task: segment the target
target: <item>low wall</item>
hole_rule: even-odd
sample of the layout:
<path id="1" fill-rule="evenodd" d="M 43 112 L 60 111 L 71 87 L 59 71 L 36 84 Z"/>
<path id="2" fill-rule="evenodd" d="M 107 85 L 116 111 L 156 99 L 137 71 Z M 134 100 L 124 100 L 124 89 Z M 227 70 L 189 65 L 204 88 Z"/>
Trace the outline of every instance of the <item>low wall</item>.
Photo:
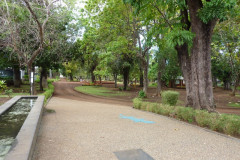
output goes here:
<path id="1" fill-rule="evenodd" d="M 13 143 L 12 147 L 7 155 L 6 154 L 5 160 L 31 160 L 36 142 L 38 132 L 42 116 L 44 100 L 44 96 L 17 96 L 5 103 L 0 109 L 0 115 L 4 112 L 20 99 L 20 98 L 37 97 L 37 99 L 29 114 L 23 124 L 20 130 Z"/>

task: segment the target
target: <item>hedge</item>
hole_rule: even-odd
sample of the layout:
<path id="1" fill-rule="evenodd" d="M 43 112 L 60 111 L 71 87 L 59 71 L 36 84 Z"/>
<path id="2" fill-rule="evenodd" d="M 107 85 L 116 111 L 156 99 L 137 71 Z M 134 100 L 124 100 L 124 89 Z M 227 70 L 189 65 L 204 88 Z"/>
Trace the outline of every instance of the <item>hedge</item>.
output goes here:
<path id="1" fill-rule="evenodd" d="M 48 80 L 48 88 L 42 95 L 46 96 L 45 97 L 44 102 L 46 105 L 47 100 L 51 97 L 54 91 L 54 87 L 52 83 L 55 81 L 53 80 Z"/>
<path id="2" fill-rule="evenodd" d="M 227 134 L 228 135 L 236 136 L 240 136 L 240 116 L 236 115 L 224 114 L 210 113 L 204 110 L 196 110 L 192 108 L 189 107 L 173 106 L 162 104 L 156 103 L 144 102 L 139 98 L 135 98 L 133 101 L 134 108 L 139 109 L 146 111 L 152 112 L 163 115 L 171 117 L 191 123 L 193 123 L 199 125 L 199 126 L 208 128 L 214 131 L 216 131 Z"/>

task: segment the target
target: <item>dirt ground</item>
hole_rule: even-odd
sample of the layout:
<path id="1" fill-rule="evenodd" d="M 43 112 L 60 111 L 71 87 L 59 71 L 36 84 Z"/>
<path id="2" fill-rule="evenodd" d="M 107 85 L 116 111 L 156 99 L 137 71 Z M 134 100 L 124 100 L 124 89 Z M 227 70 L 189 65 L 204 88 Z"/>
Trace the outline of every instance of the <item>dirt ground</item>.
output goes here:
<path id="1" fill-rule="evenodd" d="M 58 82 L 54 82 L 55 88 L 54 96 L 62 98 L 92 102 L 94 102 L 112 104 L 128 106 L 132 106 L 132 99 L 136 97 L 137 97 L 138 93 L 141 88 L 139 87 L 133 87 L 128 91 L 125 92 L 131 93 L 127 95 L 129 96 L 117 96 L 109 98 L 105 97 L 96 96 L 92 96 L 75 91 L 74 88 L 83 84 L 80 82 L 68 82 L 64 79 L 60 79 L 62 80 Z M 240 114 L 240 108 L 229 107 L 228 104 L 230 102 L 238 102 L 240 99 L 239 97 L 233 97 L 229 95 L 231 91 L 227 91 L 222 89 L 223 88 L 215 88 L 214 91 L 214 98 L 216 103 L 217 109 L 220 113 Z M 145 101 L 156 102 L 161 102 L 161 98 L 155 96 L 156 88 L 152 87 L 149 87 L 148 92 L 148 97 Z M 174 90 L 180 93 L 178 105 L 184 105 L 185 101 L 185 98 L 186 94 L 185 89 L 178 89 L 164 88 L 164 90 Z M 114 84 L 109 83 L 107 84 L 103 84 L 104 87 L 110 88 L 113 90 L 118 90 L 118 88 L 114 88 Z M 0 104 L 1 104 L 5 102 L 10 98 L 0 98 Z"/>

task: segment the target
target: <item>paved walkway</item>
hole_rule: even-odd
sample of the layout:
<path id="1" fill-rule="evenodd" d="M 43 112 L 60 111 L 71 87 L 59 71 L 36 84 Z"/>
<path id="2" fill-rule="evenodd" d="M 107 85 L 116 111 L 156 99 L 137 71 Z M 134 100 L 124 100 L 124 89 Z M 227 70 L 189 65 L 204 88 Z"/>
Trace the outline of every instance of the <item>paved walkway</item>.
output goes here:
<path id="1" fill-rule="evenodd" d="M 155 160 L 175 160 L 179 159 L 184 160 L 196 160 L 200 159 L 205 160 L 240 160 L 240 140 L 216 134 L 197 127 L 192 126 L 187 124 L 158 115 L 141 111 L 125 106 L 110 104 L 97 103 L 73 100 L 66 99 L 57 97 L 53 97 L 47 106 L 50 109 L 54 109 L 57 113 L 45 113 L 42 122 L 34 156 L 34 160 L 118 160 L 114 153 L 118 151 L 136 149 L 141 149 L 148 154 Z M 120 114 L 155 122 L 154 124 L 149 123 L 135 122 L 129 119 L 120 118 Z"/>

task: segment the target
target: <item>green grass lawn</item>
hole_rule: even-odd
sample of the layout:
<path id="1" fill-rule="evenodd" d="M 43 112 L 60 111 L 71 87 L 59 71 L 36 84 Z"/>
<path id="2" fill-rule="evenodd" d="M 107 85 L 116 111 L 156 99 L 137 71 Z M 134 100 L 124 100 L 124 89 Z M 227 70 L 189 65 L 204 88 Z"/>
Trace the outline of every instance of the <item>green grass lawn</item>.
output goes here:
<path id="1" fill-rule="evenodd" d="M 112 90 L 111 89 L 99 86 L 78 86 L 80 87 L 75 87 L 76 90 L 81 92 L 93 95 L 102 96 L 108 97 L 121 96 L 127 96 L 130 94 L 122 91 L 118 91 Z"/>
<path id="2" fill-rule="evenodd" d="M 236 107 L 240 108 L 240 103 L 229 103 L 228 106 L 232 107 Z"/>

